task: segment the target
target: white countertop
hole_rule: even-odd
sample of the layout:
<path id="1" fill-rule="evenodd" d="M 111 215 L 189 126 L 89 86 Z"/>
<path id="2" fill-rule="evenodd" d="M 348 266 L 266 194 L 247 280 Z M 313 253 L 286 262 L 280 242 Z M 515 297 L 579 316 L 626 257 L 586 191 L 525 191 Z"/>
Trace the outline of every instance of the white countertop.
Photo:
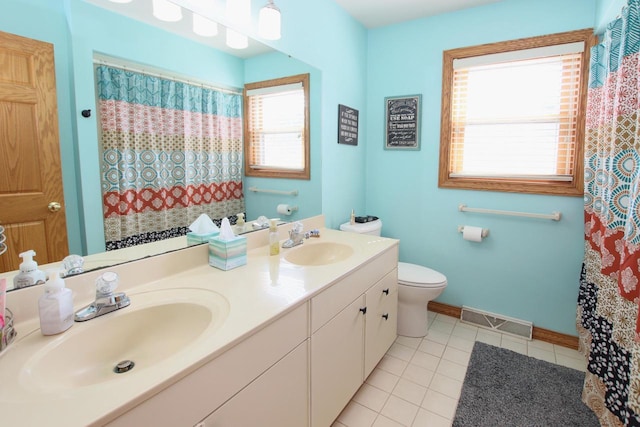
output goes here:
<path id="1" fill-rule="evenodd" d="M 257 232 L 250 239 L 246 265 L 227 272 L 208 266 L 205 245 L 130 263 L 108 269 L 120 273 L 122 284 L 120 289 L 133 296 L 149 290 L 188 288 L 211 290 L 223 296 L 228 303 L 228 315 L 221 326 L 210 333 L 201 336 L 177 357 L 170 357 L 149 368 L 134 370 L 111 380 L 78 388 L 43 391 L 29 385 L 29 371 L 24 369 L 26 357 L 44 346 L 53 346 L 91 326 L 92 322 L 105 321 L 128 308 L 82 323 L 76 323 L 65 333 L 48 337 L 39 334 L 37 312 L 32 306 L 36 289 L 23 289 L 9 294 L 8 305 L 15 313 L 18 340 L 0 354 L 0 424 L 18 426 L 44 425 L 51 426 L 99 425 L 111 420 L 210 361 L 234 345 L 298 306 L 364 263 L 370 262 L 380 255 L 398 244 L 397 240 L 320 228 L 320 238 L 305 240 L 304 246 L 328 241 L 348 244 L 354 248 L 354 254 L 345 260 L 322 266 L 300 266 L 289 263 L 284 258 L 290 249 L 281 249 L 280 256 L 269 256 L 267 245 L 260 246 L 267 233 Z M 76 310 L 91 302 L 93 297 L 93 279 L 99 272 L 67 279 L 68 286 L 74 290 L 74 306 Z M 280 232 L 282 238 L 287 235 L 284 227 Z M 73 363 L 73 355 L 69 355 L 69 363 Z"/>

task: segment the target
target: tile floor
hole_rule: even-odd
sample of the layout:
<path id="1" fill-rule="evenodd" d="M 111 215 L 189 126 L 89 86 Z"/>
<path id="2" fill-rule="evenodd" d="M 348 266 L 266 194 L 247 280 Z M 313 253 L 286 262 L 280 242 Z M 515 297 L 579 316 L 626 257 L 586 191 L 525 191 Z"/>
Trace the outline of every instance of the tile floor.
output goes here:
<path id="1" fill-rule="evenodd" d="M 461 322 L 456 318 L 429 312 L 429 331 L 425 338 L 399 337 L 331 427 L 430 427 L 451 426 L 474 342 L 481 341 L 544 360 L 584 371 L 587 367 L 584 359 L 577 351 L 537 340 L 530 341 L 475 327 Z"/>

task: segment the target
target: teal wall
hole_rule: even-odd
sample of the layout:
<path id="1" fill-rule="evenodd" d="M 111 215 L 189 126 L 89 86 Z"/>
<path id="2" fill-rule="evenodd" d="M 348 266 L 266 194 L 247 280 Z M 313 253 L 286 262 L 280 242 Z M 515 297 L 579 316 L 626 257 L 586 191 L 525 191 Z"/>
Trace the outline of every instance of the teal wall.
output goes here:
<path id="1" fill-rule="evenodd" d="M 400 260 L 433 267 L 447 276 L 449 285 L 437 301 L 457 306 L 463 305 L 531 321 L 537 326 L 575 335 L 575 315 L 578 281 L 583 253 L 583 227 L 582 198 L 443 189 L 438 188 L 442 74 L 442 51 L 449 49 L 592 27 L 595 14 L 595 0 L 506 0 L 486 6 L 451 13 L 369 31 L 367 92 L 368 96 L 366 199 L 366 211 L 383 219 L 383 235 L 400 239 Z M 422 127 L 421 150 L 404 152 L 383 150 L 384 96 L 422 94 Z M 506 217 L 457 212 L 459 203 L 479 208 L 546 213 L 559 210 L 564 215 L 560 222 L 528 218 Z M 481 243 L 465 241 L 457 230 L 458 225 L 479 226 L 490 229 L 490 236 Z"/>
<path id="2" fill-rule="evenodd" d="M 620 15 L 622 8 L 627 5 L 627 0 L 596 0 L 597 4 L 595 26 L 596 33 L 601 34 L 605 31 L 606 25 Z"/>

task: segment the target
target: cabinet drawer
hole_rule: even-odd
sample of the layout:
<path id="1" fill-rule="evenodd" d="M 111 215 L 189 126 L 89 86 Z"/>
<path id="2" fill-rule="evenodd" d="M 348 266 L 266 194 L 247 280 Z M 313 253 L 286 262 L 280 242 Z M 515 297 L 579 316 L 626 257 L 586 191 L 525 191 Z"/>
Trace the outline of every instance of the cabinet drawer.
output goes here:
<path id="1" fill-rule="evenodd" d="M 312 333 L 316 331 L 336 315 L 350 303 L 369 289 L 371 285 L 377 282 L 392 270 L 397 269 L 398 255 L 397 244 L 391 248 L 354 271 L 344 278 L 326 289 L 311 300 L 311 329 Z"/>

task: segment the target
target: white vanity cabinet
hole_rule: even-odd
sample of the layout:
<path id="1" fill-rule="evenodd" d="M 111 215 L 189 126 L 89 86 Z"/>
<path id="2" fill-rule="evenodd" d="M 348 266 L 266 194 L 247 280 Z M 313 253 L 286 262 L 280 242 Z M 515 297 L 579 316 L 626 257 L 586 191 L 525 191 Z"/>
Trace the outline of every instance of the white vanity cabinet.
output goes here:
<path id="1" fill-rule="evenodd" d="M 309 414 L 308 388 L 309 384 L 307 372 L 308 354 L 308 339 L 296 348 L 204 420 L 196 427 L 219 427 L 242 426 L 276 427 L 291 426 L 301 427 L 308 426 Z"/>
<path id="2" fill-rule="evenodd" d="M 396 337 L 397 293 L 397 247 L 382 254 L 311 299 L 311 427 L 325 427 L 330 426 L 394 341 Z"/>
<path id="3" fill-rule="evenodd" d="M 287 425 L 308 426 L 308 303 L 304 303 L 237 344 L 200 368 L 140 404 L 107 425 L 112 426 L 151 426 L 158 427 L 193 426 L 203 422 L 209 425 L 239 426 L 243 425 L 280 426 Z M 277 410 L 285 413 L 277 416 L 287 416 L 286 411 L 297 412 L 291 417 L 302 421 L 291 424 L 283 423 L 267 423 L 267 417 L 273 416 L 272 409 L 267 406 L 272 404 Z M 259 423 L 216 422 L 219 420 L 228 420 L 234 417 L 241 419 L 260 419 Z M 289 408 L 294 392 L 297 409 Z"/>

